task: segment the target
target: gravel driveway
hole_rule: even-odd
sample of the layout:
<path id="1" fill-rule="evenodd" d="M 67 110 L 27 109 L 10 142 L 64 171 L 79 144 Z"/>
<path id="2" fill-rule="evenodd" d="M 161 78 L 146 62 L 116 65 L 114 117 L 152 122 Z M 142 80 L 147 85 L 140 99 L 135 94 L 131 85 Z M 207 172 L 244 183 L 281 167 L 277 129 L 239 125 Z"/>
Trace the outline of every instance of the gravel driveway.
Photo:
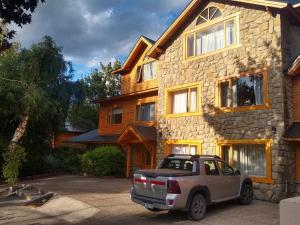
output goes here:
<path id="1" fill-rule="evenodd" d="M 56 177 L 48 178 L 31 181 L 30 183 L 48 190 L 57 193 L 56 197 L 43 206 L 38 208 L 7 206 L 0 208 L 0 224 L 36 225 L 47 224 L 59 225 L 64 224 L 93 224 L 106 225 L 110 224 L 119 225 L 175 224 L 192 224 L 215 225 L 279 225 L 279 204 L 257 201 L 248 206 L 241 206 L 233 201 L 211 206 L 208 209 L 207 215 L 205 219 L 199 222 L 194 222 L 187 220 L 184 213 L 172 213 L 164 212 L 154 213 L 149 211 L 138 205 L 132 203 L 129 196 L 130 180 L 109 178 L 103 179 L 78 176 L 58 176 Z"/>

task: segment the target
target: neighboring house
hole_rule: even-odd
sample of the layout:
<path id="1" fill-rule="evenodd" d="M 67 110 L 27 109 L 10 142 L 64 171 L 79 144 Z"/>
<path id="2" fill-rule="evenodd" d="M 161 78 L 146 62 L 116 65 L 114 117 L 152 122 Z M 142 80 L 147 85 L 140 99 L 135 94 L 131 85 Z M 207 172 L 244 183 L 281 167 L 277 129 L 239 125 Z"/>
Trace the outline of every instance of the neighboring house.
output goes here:
<path id="1" fill-rule="evenodd" d="M 166 155 L 171 153 L 192 154 L 216 154 L 243 172 L 251 176 L 255 184 L 255 194 L 258 199 L 277 201 L 292 194 L 300 193 L 300 57 L 296 58 L 300 53 L 300 3 L 294 1 L 243 0 L 221 1 L 209 1 L 193 0 L 181 14 L 155 43 L 142 36 L 139 40 L 121 69 L 114 72 L 121 74 L 121 96 L 98 102 L 101 106 L 98 132 L 100 136 L 105 135 L 117 135 L 115 141 L 122 146 L 127 155 L 127 177 L 134 169 L 153 167 Z"/>

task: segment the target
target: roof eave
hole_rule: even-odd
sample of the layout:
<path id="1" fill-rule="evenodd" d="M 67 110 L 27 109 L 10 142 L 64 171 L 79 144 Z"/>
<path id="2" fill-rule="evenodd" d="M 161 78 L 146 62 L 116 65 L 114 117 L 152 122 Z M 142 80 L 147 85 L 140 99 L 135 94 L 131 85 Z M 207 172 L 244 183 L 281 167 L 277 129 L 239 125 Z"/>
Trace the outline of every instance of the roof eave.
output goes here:
<path id="1" fill-rule="evenodd" d="M 144 43 L 149 46 L 153 46 L 153 43 L 152 43 L 148 40 L 149 39 L 143 36 L 140 36 L 140 37 L 136 43 L 133 48 L 130 52 L 130 53 L 126 59 L 123 65 L 120 69 L 113 71 L 112 70 L 112 74 L 120 74 L 122 75 L 128 73 L 130 70 L 130 68 L 128 68 L 128 64 L 130 61 L 130 60 L 133 55 L 138 49 L 141 45 L 141 43 Z"/>
<path id="2" fill-rule="evenodd" d="M 168 28 L 150 49 L 148 52 L 148 56 L 157 59 L 162 51 L 164 45 L 167 41 L 177 30 L 176 28 L 180 27 L 185 21 L 185 20 L 189 15 L 193 13 L 193 9 L 197 8 L 203 1 L 201 0 L 193 0 L 183 11 L 175 21 Z M 241 3 L 264 6 L 269 7 L 280 9 L 286 8 L 289 5 L 286 3 L 274 1 L 260 0 L 231 0 L 232 2 Z"/>

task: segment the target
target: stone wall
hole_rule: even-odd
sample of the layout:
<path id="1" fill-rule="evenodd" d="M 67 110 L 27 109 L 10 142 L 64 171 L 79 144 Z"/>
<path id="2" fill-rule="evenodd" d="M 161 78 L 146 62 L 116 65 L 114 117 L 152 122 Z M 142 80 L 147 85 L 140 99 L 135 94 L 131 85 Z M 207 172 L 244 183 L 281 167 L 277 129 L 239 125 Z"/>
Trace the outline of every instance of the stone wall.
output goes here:
<path id="1" fill-rule="evenodd" d="M 210 2 L 207 6 L 218 6 L 222 11 L 224 17 L 240 11 L 240 40 L 241 46 L 205 57 L 199 58 L 192 61 L 184 61 L 183 54 L 183 43 L 184 39 L 183 32 L 193 29 L 196 25 L 197 16 L 205 7 L 200 8 L 181 30 L 169 42 L 164 52 L 159 59 L 159 96 L 158 105 L 159 131 L 157 157 L 160 161 L 163 157 L 163 141 L 170 139 L 190 139 L 203 140 L 203 154 L 216 154 L 216 140 L 229 139 L 272 139 L 273 143 L 271 147 L 272 153 L 272 172 L 273 184 L 255 184 L 255 194 L 257 198 L 267 200 L 276 201 L 286 197 L 287 183 L 291 180 L 290 175 L 286 172 L 291 164 L 292 154 L 288 144 L 281 139 L 285 131 L 284 100 L 285 81 L 282 70 L 281 39 L 281 22 L 279 14 L 274 17 L 263 10 L 234 5 L 225 5 L 220 3 Z M 216 79 L 237 74 L 246 68 L 262 68 L 269 67 L 269 97 L 271 101 L 271 109 L 242 112 L 216 114 L 214 109 L 216 85 Z M 165 88 L 181 84 L 187 84 L 194 82 L 202 82 L 202 103 L 203 115 L 186 117 L 170 118 L 164 118 L 164 92 Z M 272 132 L 272 127 L 276 129 L 276 133 Z"/>

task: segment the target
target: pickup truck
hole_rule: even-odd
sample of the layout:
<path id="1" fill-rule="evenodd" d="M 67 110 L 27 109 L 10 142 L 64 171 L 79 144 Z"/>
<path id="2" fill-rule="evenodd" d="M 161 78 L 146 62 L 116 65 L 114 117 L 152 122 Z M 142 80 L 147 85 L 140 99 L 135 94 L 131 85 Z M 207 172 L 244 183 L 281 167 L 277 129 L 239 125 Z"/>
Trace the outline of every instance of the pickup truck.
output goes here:
<path id="1" fill-rule="evenodd" d="M 201 220 L 206 214 L 207 205 L 221 202 L 233 199 L 238 199 L 241 204 L 250 204 L 253 199 L 252 181 L 248 176 L 242 175 L 239 171 L 234 169 L 217 156 L 203 155 L 179 155 L 171 154 L 162 161 L 156 169 L 139 170 L 134 173 L 133 178 L 133 186 L 131 189 L 131 197 L 132 201 L 143 206 L 152 211 L 168 210 L 173 211 L 181 210 L 186 211 L 189 219 L 194 220 Z"/>

